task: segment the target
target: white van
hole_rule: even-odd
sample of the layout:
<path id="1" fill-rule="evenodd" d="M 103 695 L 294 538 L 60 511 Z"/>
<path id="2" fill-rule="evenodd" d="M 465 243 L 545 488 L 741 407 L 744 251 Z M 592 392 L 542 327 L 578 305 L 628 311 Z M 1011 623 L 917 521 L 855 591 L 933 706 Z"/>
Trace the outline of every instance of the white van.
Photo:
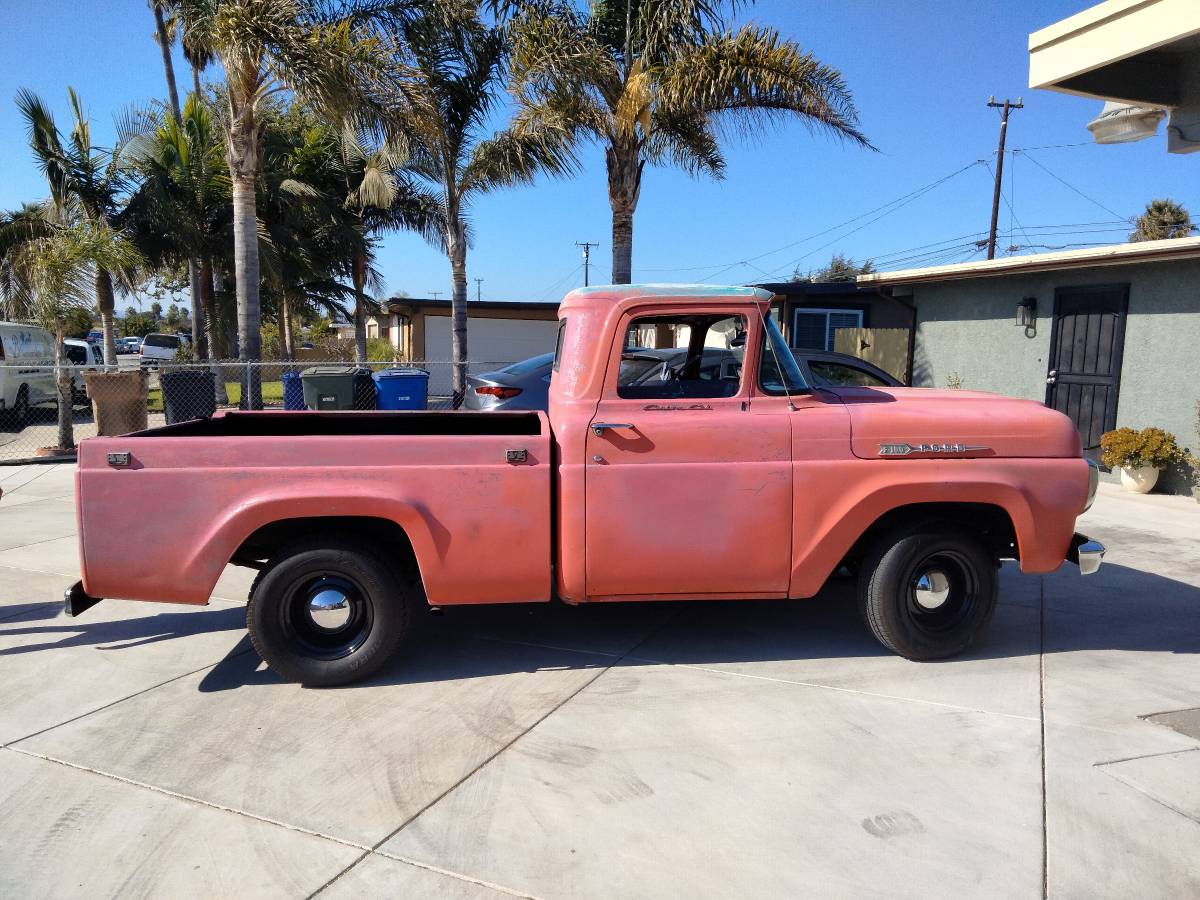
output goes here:
<path id="1" fill-rule="evenodd" d="M 55 352 L 53 335 L 36 326 L 0 321 L 0 416 L 19 427 L 24 426 L 30 406 L 56 401 L 53 369 Z"/>

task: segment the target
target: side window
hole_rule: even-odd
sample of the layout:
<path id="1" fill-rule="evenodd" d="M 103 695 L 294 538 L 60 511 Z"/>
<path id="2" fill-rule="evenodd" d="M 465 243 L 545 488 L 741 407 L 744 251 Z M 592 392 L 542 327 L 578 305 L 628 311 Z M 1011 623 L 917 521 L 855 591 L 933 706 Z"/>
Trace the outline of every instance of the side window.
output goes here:
<path id="1" fill-rule="evenodd" d="M 889 386 L 884 380 L 862 369 L 849 365 L 825 361 L 810 361 L 808 365 L 814 380 L 820 386 L 848 386 L 881 387 Z"/>
<path id="2" fill-rule="evenodd" d="M 625 332 L 617 384 L 618 396 L 625 399 L 724 398 L 736 396 L 740 387 L 746 337 L 746 317 L 717 314 L 688 315 L 674 314 L 639 318 L 632 321 Z"/>
<path id="3" fill-rule="evenodd" d="M 562 353 L 565 331 L 568 319 L 564 318 L 560 320 L 557 334 L 556 345 L 552 368 L 552 372 L 559 371 Z"/>

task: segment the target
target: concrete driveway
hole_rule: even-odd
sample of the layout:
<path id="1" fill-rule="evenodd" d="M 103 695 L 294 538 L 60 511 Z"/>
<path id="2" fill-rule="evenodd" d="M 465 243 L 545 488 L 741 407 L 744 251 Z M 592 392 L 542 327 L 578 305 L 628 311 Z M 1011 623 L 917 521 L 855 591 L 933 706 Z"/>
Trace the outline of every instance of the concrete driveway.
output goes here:
<path id="1" fill-rule="evenodd" d="M 77 575 L 70 466 L 0 469 L 0 886 L 1 896 L 373 896 L 601 898 L 624 897 L 1177 897 L 1200 896 L 1200 507 L 1187 499 L 1125 495 L 1107 484 L 1082 526 L 1111 547 L 1101 574 L 1083 580 L 1072 566 L 1045 578 L 1003 571 L 1002 601 L 990 634 L 968 658 L 918 665 L 883 653 L 860 627 L 843 585 L 813 601 L 452 610 L 424 620 L 405 657 L 370 685 L 313 691 L 282 683 L 262 667 L 245 637 L 243 604 L 250 573 L 230 568 L 207 609 L 106 601 L 73 621 L 58 616 L 58 598 Z"/>

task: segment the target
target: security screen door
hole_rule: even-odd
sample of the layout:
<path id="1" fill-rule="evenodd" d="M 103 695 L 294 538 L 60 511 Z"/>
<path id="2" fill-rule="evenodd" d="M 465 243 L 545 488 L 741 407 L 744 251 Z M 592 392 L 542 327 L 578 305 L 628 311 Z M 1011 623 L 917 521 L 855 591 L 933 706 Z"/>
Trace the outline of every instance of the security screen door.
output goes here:
<path id="1" fill-rule="evenodd" d="M 1115 427 L 1129 289 L 1128 285 L 1061 288 L 1056 291 L 1045 404 L 1069 416 L 1079 430 L 1086 458 L 1099 461 L 1101 435 Z"/>

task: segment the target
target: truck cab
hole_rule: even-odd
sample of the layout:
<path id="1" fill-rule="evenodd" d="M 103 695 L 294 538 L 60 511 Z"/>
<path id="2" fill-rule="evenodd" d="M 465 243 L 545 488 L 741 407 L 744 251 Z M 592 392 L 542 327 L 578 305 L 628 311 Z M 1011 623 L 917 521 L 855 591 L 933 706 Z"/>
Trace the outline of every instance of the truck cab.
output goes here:
<path id="1" fill-rule="evenodd" d="M 855 578 L 859 608 L 872 634 L 889 649 L 915 660 L 959 654 L 983 632 L 997 603 L 999 561 L 1014 558 L 1024 573 L 1049 572 L 1069 559 L 1086 574 L 1098 568 L 1103 548 L 1074 532 L 1075 518 L 1093 502 L 1097 480 L 1068 418 L 1037 403 L 974 392 L 882 387 L 820 388 L 807 384 L 770 312 L 771 295 L 751 287 L 602 286 L 574 291 L 562 301 L 547 413 L 237 413 L 82 444 L 78 488 L 84 578 L 68 597 L 68 611 L 82 609 L 101 596 L 204 603 L 226 562 L 261 568 L 248 605 L 248 626 L 258 652 L 283 676 L 310 684 L 340 684 L 375 672 L 397 650 L 413 611 L 428 605 L 561 601 L 572 604 L 651 599 L 803 599 L 817 594 L 835 572 Z M 127 520 L 105 498 L 133 490 L 183 492 L 189 499 L 153 521 Z M 122 546 L 151 546 L 164 533 L 186 546 L 177 572 L 165 573 L 166 558 L 129 560 Z"/>

